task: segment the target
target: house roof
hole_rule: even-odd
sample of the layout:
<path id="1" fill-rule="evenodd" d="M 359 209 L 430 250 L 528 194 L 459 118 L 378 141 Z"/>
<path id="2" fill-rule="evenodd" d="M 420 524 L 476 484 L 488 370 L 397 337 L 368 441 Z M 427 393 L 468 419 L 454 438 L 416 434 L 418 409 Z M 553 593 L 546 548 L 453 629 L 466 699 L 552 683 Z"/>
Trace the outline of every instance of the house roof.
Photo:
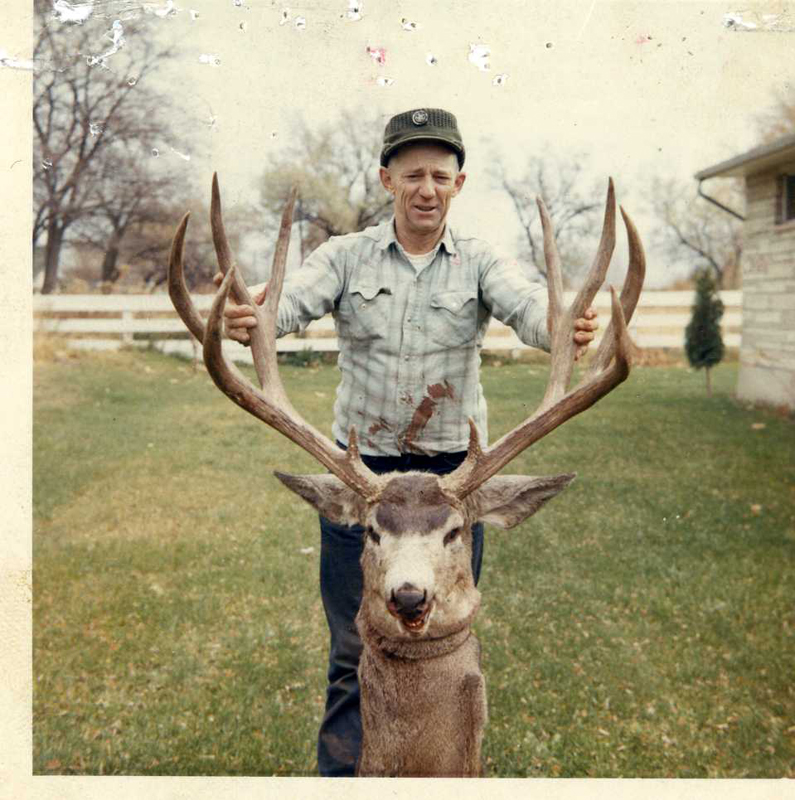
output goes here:
<path id="1" fill-rule="evenodd" d="M 699 180 L 715 177 L 738 177 L 756 173 L 784 162 L 795 159 L 795 133 L 753 149 L 700 171 L 693 176 Z"/>

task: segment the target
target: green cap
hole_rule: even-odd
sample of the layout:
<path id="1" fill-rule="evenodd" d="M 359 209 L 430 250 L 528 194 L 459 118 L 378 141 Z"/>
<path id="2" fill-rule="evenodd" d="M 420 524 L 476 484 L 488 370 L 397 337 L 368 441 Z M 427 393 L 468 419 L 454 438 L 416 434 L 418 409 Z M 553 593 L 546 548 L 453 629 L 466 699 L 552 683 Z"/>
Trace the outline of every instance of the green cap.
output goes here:
<path id="1" fill-rule="evenodd" d="M 465 156 L 465 150 L 455 116 L 451 113 L 442 109 L 422 108 L 404 112 L 391 118 L 385 127 L 383 147 L 380 160 L 381 166 L 386 167 L 390 158 L 398 148 L 408 143 L 418 141 L 433 141 L 446 145 L 456 153 L 459 167 L 463 167 Z"/>

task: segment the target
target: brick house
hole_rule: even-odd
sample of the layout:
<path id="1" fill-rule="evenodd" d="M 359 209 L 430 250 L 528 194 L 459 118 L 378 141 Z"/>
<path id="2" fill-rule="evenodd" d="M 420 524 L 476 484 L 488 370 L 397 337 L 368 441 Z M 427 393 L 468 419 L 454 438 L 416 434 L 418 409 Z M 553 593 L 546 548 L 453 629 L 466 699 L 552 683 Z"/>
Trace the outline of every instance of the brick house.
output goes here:
<path id="1" fill-rule="evenodd" d="M 700 181 L 715 177 L 740 177 L 745 179 L 746 211 L 743 226 L 742 280 L 743 292 L 743 321 L 737 394 L 739 399 L 795 408 L 795 133 L 698 172 L 695 177 Z"/>

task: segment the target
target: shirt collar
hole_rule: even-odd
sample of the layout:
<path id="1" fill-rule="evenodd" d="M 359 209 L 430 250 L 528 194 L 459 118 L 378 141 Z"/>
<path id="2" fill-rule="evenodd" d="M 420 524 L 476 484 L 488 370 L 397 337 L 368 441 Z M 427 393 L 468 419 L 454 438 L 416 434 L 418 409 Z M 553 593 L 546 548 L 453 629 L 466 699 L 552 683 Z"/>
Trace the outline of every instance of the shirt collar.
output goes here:
<path id="1" fill-rule="evenodd" d="M 397 244 L 397 240 L 393 216 L 381 224 L 381 234 L 379 239 L 378 246 L 381 250 L 386 250 L 392 243 Z"/>
<path id="2" fill-rule="evenodd" d="M 382 223 L 383 230 L 377 246 L 382 250 L 386 250 L 392 244 L 398 245 L 395 227 L 395 219 L 393 215 L 390 219 Z M 436 249 L 443 246 L 450 255 L 456 255 L 455 238 L 450 225 L 446 223 L 443 235 Z"/>

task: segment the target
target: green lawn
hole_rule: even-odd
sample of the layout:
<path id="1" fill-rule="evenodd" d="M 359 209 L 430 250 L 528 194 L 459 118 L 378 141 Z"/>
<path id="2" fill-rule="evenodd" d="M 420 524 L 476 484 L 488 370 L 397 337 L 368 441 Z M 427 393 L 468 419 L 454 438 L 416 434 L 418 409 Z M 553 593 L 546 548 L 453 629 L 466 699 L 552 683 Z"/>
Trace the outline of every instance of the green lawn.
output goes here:
<path id="1" fill-rule="evenodd" d="M 677 367 L 639 368 L 611 396 L 519 457 L 507 471 L 541 474 L 576 470 L 579 480 L 538 515 L 511 531 L 488 530 L 481 588 L 484 602 L 475 626 L 483 646 L 490 711 L 483 752 L 488 776 L 598 777 L 795 777 L 795 426 L 790 418 L 742 407 L 732 399 L 736 364 L 714 370 L 714 398 L 705 398 L 703 376 Z M 311 457 L 231 404 L 190 364 L 153 353 L 119 353 L 40 364 L 35 369 L 34 488 L 34 774 L 306 775 L 315 773 L 315 737 L 323 706 L 327 637 L 317 584 L 319 538 L 315 513 L 280 486 L 271 471 L 320 471 Z M 512 364 L 483 368 L 493 439 L 526 416 L 544 391 L 545 365 Z M 334 367 L 281 369 L 288 392 L 306 417 L 328 432 L 337 373 Z"/>

